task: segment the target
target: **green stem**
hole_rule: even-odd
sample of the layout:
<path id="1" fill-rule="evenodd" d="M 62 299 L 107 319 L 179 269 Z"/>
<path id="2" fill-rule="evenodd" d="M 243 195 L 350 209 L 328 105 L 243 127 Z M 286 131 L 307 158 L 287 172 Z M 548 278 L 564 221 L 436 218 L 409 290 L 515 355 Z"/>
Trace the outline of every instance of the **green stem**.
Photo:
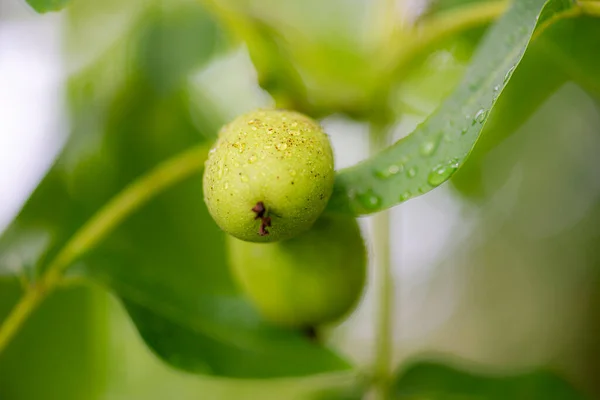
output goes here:
<path id="1" fill-rule="evenodd" d="M 383 65 L 388 69 L 389 73 L 396 74 L 403 73 L 419 56 L 453 35 L 490 23 L 503 14 L 509 5 L 509 1 L 502 0 L 471 4 L 454 9 L 424 20 L 415 26 L 413 31 L 403 32 L 396 32 L 396 38 L 392 41 L 399 44 L 387 52 L 387 59 L 383 59 Z M 574 7 L 556 14 L 541 25 L 536 31 L 534 38 L 538 36 L 549 26 L 561 19 L 577 17 L 583 15 L 600 17 L 600 1 L 580 1 L 575 3 Z"/>
<path id="2" fill-rule="evenodd" d="M 391 375 L 393 345 L 392 340 L 392 324 L 393 282 L 391 270 L 390 247 L 390 218 L 389 211 L 383 211 L 373 216 L 373 249 L 375 257 L 375 275 L 374 282 L 376 297 L 376 336 L 375 365 L 374 369 L 375 381 L 374 393 L 377 399 L 383 400 L 387 398 L 388 388 Z M 388 145 L 388 133 L 387 129 L 373 126 L 370 135 L 370 154 L 376 154 Z"/>
<path id="3" fill-rule="evenodd" d="M 148 173 L 132 183 L 114 197 L 78 230 L 49 264 L 44 273 L 36 283 L 28 287 L 25 293 L 0 327 L 0 353 L 4 350 L 29 316 L 49 293 L 60 283 L 64 271 L 77 259 L 100 242 L 134 211 L 158 194 L 174 184 L 201 170 L 207 157 L 208 150 L 206 146 L 202 145 L 190 149 L 160 164 Z"/>
<path id="4" fill-rule="evenodd" d="M 45 296 L 46 292 L 43 285 L 36 285 L 27 288 L 24 294 L 8 316 L 4 321 L 0 329 L 0 354 L 27 319 L 32 312 L 41 302 Z"/>
<path id="5" fill-rule="evenodd" d="M 407 32 L 398 32 L 393 42 L 399 44 L 389 51 L 387 60 L 384 60 L 384 65 L 394 74 L 403 71 L 420 55 L 449 37 L 458 33 L 484 25 L 498 18 L 508 7 L 508 1 L 491 1 L 482 3 L 475 3 L 444 12 L 434 17 L 429 18 L 414 26 L 412 30 Z"/>

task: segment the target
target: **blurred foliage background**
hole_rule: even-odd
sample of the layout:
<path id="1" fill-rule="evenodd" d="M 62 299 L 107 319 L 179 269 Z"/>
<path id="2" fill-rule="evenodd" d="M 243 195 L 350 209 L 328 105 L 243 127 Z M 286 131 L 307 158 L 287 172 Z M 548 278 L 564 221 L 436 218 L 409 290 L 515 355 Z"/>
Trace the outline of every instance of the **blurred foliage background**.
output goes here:
<path id="1" fill-rule="evenodd" d="M 0 89 L 0 155 L 3 178 L 22 173 L 28 180 L 0 179 L 0 219 L 5 227 L 45 172 L 69 135 L 67 145 L 49 179 L 62 182 L 59 191 L 47 184 L 53 203 L 33 213 L 25 223 L 38 227 L 65 217 L 53 240 L 61 240 L 76 229 L 70 215 L 85 218 L 127 184 L 155 165 L 195 143 L 210 143 L 223 123 L 249 109 L 277 104 L 299 109 L 321 119 L 333 139 L 339 169 L 368 156 L 367 121 L 395 121 L 394 135 L 397 139 L 411 132 L 457 84 L 485 27 L 469 30 L 445 41 L 400 75 L 391 77 L 384 93 L 375 81 L 383 66 L 371 63 L 384 27 L 377 3 L 366 0 L 300 1 L 197 0 L 92 2 L 77 0 L 62 14 L 36 15 L 20 0 L 0 0 L 0 74 L 35 78 L 36 68 L 52 71 L 41 100 L 28 108 L 26 93 Z M 394 364 L 429 354 L 480 371 L 520 372 L 541 366 L 559 373 L 592 398 L 600 398 L 600 249 L 600 135 L 600 55 L 591 51 L 600 39 L 599 20 L 583 18 L 558 24 L 534 43 L 505 92 L 469 162 L 447 185 L 391 210 L 395 289 Z M 102 287 L 91 285 L 63 287 L 46 301 L 0 358 L 0 399 L 120 399 L 357 398 L 347 375 L 262 381 L 203 377 L 171 368 L 146 346 L 125 310 L 148 328 L 140 332 L 149 343 L 158 335 L 138 304 L 119 302 Z M 72 271 L 74 283 L 83 272 L 122 294 L 134 287 L 138 278 L 184 308 L 197 288 L 177 273 L 195 262 L 224 265 L 223 255 L 213 250 L 223 240 L 202 208 L 201 193 L 193 179 L 161 195 Z M 370 285 L 358 311 L 329 334 L 329 344 L 364 368 L 373 359 L 373 289 Z M 466 4 L 463 0 L 398 2 L 393 17 L 400 26 Z M 232 319 L 240 315 L 227 273 L 219 269 L 195 271 L 195 278 L 212 282 L 205 289 L 231 298 Z M 19 142 L 9 140 L 28 119 L 48 122 L 37 128 L 37 152 L 9 158 Z M 7 314 L 22 292 L 22 281 L 12 275 L 0 278 L 0 319 Z M 30 244 L 49 240 L 41 236 L 27 243 L 27 258 L 14 261 L 27 266 L 49 256 Z M 173 268 L 172 280 L 157 283 L 152 270 Z M 27 109 L 13 126 L 6 124 L 18 106 Z M 44 57 L 26 59 L 27 52 L 38 51 L 45 45 Z M 175 363 L 201 372 L 182 355 Z M 139 259 L 149 267 L 127 275 Z M 183 291 L 165 294 L 171 284 Z M 360 221 L 368 234 L 370 227 L 367 219 Z M 2 85 L 10 88 L 8 78 L 0 78 Z M 301 360 L 289 370 L 303 369 Z M 186 333 L 172 333 L 178 342 Z M 131 243 L 132 234 L 144 240 Z"/>

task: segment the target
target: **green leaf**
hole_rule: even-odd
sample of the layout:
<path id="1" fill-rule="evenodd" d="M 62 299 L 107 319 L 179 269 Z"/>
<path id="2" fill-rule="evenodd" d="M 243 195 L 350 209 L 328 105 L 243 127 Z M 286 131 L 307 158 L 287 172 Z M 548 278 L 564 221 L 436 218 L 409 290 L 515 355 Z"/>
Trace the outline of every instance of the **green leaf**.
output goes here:
<path id="1" fill-rule="evenodd" d="M 452 179 L 452 183 L 463 194 L 472 199 L 482 198 L 485 194 L 483 181 L 481 176 L 482 166 L 488 154 L 518 129 L 545 100 L 561 86 L 570 80 L 574 81 L 593 95 L 600 96 L 600 54 L 589 50 L 593 48 L 600 48 L 600 25 L 597 18 L 585 16 L 571 19 L 565 19 L 558 21 L 545 30 L 543 34 L 532 43 L 506 89 L 498 101 L 469 160 Z M 538 72 L 544 70 L 543 75 Z"/>
<path id="2" fill-rule="evenodd" d="M 540 370 L 516 375 L 483 374 L 470 372 L 435 362 L 419 362 L 412 365 L 402 372 L 395 382 L 391 390 L 391 398 L 397 400 L 456 400 L 460 399 L 479 400 L 531 400 L 535 399 L 554 400 L 582 400 L 586 398 L 560 377 L 552 372 Z"/>
<path id="3" fill-rule="evenodd" d="M 38 13 L 44 13 L 54 11 L 59 11 L 66 7 L 70 0 L 26 0 L 29 5 Z"/>
<path id="4" fill-rule="evenodd" d="M 36 400 L 50 398 L 65 400 L 98 399 L 103 390 L 106 376 L 105 353 L 108 347 L 104 335 L 106 328 L 106 308 L 102 297 L 86 287 L 72 287 L 51 295 L 45 303 L 28 320 L 21 333 L 0 356 L 0 398 L 8 400 Z M 0 280 L 0 320 L 1 322 L 17 301 L 22 292 L 20 282 L 4 278 Z"/>
<path id="5" fill-rule="evenodd" d="M 462 81 L 458 87 L 426 121 L 417 127 L 415 131 L 375 156 L 357 165 L 341 171 L 337 177 L 334 191 L 329 209 L 358 215 L 373 213 L 390 207 L 431 190 L 449 179 L 464 162 L 476 142 L 489 114 L 522 57 L 539 20 L 545 20 L 544 16 L 566 9 L 571 5 L 560 0 L 519 0 L 511 8 L 490 30 L 479 47 Z M 546 3 L 545 14 L 540 16 Z"/>
<path id="6" fill-rule="evenodd" d="M 539 46 L 541 40 L 536 40 L 528 50 L 509 83 L 498 100 L 469 159 L 451 180 L 453 186 L 459 190 L 461 194 L 467 196 L 472 200 L 481 199 L 485 194 L 485 187 L 482 175 L 482 166 L 488 154 L 497 146 L 510 136 L 534 113 L 536 109 L 556 91 L 568 79 L 565 74 Z M 545 70 L 543 74 L 538 73 L 541 69 Z"/>
<path id="7" fill-rule="evenodd" d="M 219 40 L 219 31 L 215 23 L 196 2 L 183 7 L 160 9 L 153 9 L 143 18 L 144 26 L 141 34 L 140 53 L 142 72 L 151 83 L 160 91 L 168 91 L 179 86 L 191 71 L 204 63 L 215 54 Z M 164 71 L 170 71 L 166 75 Z"/>
<path id="8" fill-rule="evenodd" d="M 58 265 L 69 269 L 69 277 L 91 279 L 108 288 L 120 298 L 147 344 L 161 357 L 175 367 L 196 373 L 249 378 L 300 376 L 349 369 L 350 365 L 329 349 L 310 340 L 299 332 L 277 328 L 262 320 L 233 283 L 227 265 L 223 234 L 210 217 L 204 204 L 200 169 L 208 150 L 208 137 L 214 137 L 209 124 L 192 116 L 186 77 L 191 68 L 208 57 L 204 54 L 193 61 L 176 51 L 188 52 L 190 46 L 167 48 L 161 45 L 163 37 L 178 37 L 181 26 L 154 19 L 144 20 L 141 31 L 135 30 L 127 40 L 126 53 L 131 57 L 108 57 L 110 72 L 95 66 L 73 79 L 69 88 L 73 130 L 67 145 L 51 170 L 33 194 L 17 218 L 0 239 L 0 274 L 19 275 L 25 280 L 39 281 Z M 155 166 L 181 153 L 192 167 L 165 164 L 156 171 Z M 197 45 L 214 49 L 211 35 L 197 37 Z M 168 173 L 184 177 L 165 188 Z M 157 189 L 167 189 L 145 202 L 140 200 Z M 150 34 L 152 21 L 158 23 L 160 34 Z M 209 23 L 205 17 L 197 17 L 196 24 Z M 172 58 L 168 61 L 160 61 L 162 52 Z M 131 205 L 136 206 L 132 215 L 125 213 Z M 157 53 L 148 58 L 148 48 L 153 48 Z M 186 19 L 185 27 L 195 25 Z M 163 15 L 182 15 L 175 11 Z M 128 215 L 122 222 L 119 215 Z"/>

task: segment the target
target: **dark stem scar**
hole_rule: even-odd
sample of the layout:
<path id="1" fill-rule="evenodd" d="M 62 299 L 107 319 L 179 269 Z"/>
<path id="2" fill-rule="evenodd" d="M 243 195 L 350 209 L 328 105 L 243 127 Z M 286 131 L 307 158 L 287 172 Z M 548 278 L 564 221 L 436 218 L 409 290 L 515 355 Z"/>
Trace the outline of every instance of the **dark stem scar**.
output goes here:
<path id="1" fill-rule="evenodd" d="M 256 220 L 259 219 L 261 220 L 261 224 L 258 232 L 260 236 L 265 236 L 269 234 L 267 227 L 271 227 L 271 218 L 265 214 L 267 214 L 266 207 L 262 201 L 258 201 L 252 210 L 256 215 L 254 219 Z"/>
<path id="2" fill-rule="evenodd" d="M 303 335 L 312 341 L 317 342 L 319 341 L 319 337 L 317 329 L 313 326 L 309 326 L 302 329 L 302 331 Z"/>
<path id="3" fill-rule="evenodd" d="M 252 209 L 252 211 L 256 213 L 255 221 L 257 219 L 261 219 L 263 218 L 266 211 L 266 209 L 263 202 L 261 201 L 260 201 L 256 203 L 256 204 Z"/>

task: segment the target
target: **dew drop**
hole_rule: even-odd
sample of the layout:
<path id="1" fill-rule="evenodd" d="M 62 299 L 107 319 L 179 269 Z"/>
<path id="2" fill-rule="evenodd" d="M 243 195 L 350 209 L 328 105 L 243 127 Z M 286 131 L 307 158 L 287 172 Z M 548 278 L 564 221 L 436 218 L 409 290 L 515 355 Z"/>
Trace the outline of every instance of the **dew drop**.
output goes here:
<path id="1" fill-rule="evenodd" d="M 425 157 L 432 156 L 430 155 L 434 154 L 438 146 L 439 142 L 439 137 L 438 137 L 433 140 L 429 140 L 422 143 L 420 147 L 420 154 Z"/>
<path id="2" fill-rule="evenodd" d="M 229 185 L 227 181 L 224 185 L 224 189 L 227 190 L 229 187 Z"/>
<path id="3" fill-rule="evenodd" d="M 374 210 L 378 208 L 381 204 L 381 197 L 375 194 L 371 189 L 366 192 L 358 195 L 357 198 L 358 200 L 364 208 L 370 210 Z"/>
<path id="4" fill-rule="evenodd" d="M 387 179 L 397 174 L 403 170 L 403 165 L 399 164 L 401 165 L 392 164 L 386 168 L 379 170 L 375 171 L 375 176 L 378 178 L 383 179 Z"/>
<path id="5" fill-rule="evenodd" d="M 248 160 L 249 163 L 251 164 L 255 162 L 256 162 L 257 158 L 256 156 L 251 156 Z"/>
<path id="6" fill-rule="evenodd" d="M 474 126 L 478 121 L 480 114 L 484 112 L 484 111 L 485 110 L 482 109 L 478 110 L 474 117 L 473 117 L 471 121 L 471 125 Z"/>
<path id="7" fill-rule="evenodd" d="M 504 77 L 503 82 L 505 84 L 506 84 L 512 75 L 516 67 L 514 64 L 507 72 Z"/>
<path id="8" fill-rule="evenodd" d="M 468 129 L 469 128 L 465 127 L 461 130 L 461 135 L 465 135 L 468 131 Z"/>
<path id="9" fill-rule="evenodd" d="M 417 168 L 416 167 L 412 167 L 407 170 L 407 177 L 410 178 L 414 178 L 416 176 L 417 172 Z"/>
<path id="10" fill-rule="evenodd" d="M 243 182 L 248 182 L 249 180 L 249 178 L 245 175 L 240 175 L 240 180 Z"/>
<path id="11" fill-rule="evenodd" d="M 444 182 L 455 172 L 458 167 L 458 160 L 454 159 L 445 164 L 441 164 L 437 166 L 432 170 L 428 176 L 428 183 L 434 187 L 438 186 Z"/>
<path id="12" fill-rule="evenodd" d="M 475 115 L 472 121 L 472 125 L 474 125 L 477 123 L 483 123 L 485 120 L 487 116 L 487 110 L 483 109 L 480 109 Z"/>
<path id="13" fill-rule="evenodd" d="M 399 199 L 400 201 L 404 201 L 408 200 L 411 196 L 411 193 L 408 191 L 407 191 L 400 195 Z"/>
<path id="14" fill-rule="evenodd" d="M 289 173 L 291 176 L 295 176 L 296 175 L 296 171 L 294 170 L 290 170 Z"/>
<path id="15" fill-rule="evenodd" d="M 279 143 L 275 145 L 275 148 L 278 150 L 282 151 L 286 149 L 287 148 L 287 144 L 285 143 Z"/>

